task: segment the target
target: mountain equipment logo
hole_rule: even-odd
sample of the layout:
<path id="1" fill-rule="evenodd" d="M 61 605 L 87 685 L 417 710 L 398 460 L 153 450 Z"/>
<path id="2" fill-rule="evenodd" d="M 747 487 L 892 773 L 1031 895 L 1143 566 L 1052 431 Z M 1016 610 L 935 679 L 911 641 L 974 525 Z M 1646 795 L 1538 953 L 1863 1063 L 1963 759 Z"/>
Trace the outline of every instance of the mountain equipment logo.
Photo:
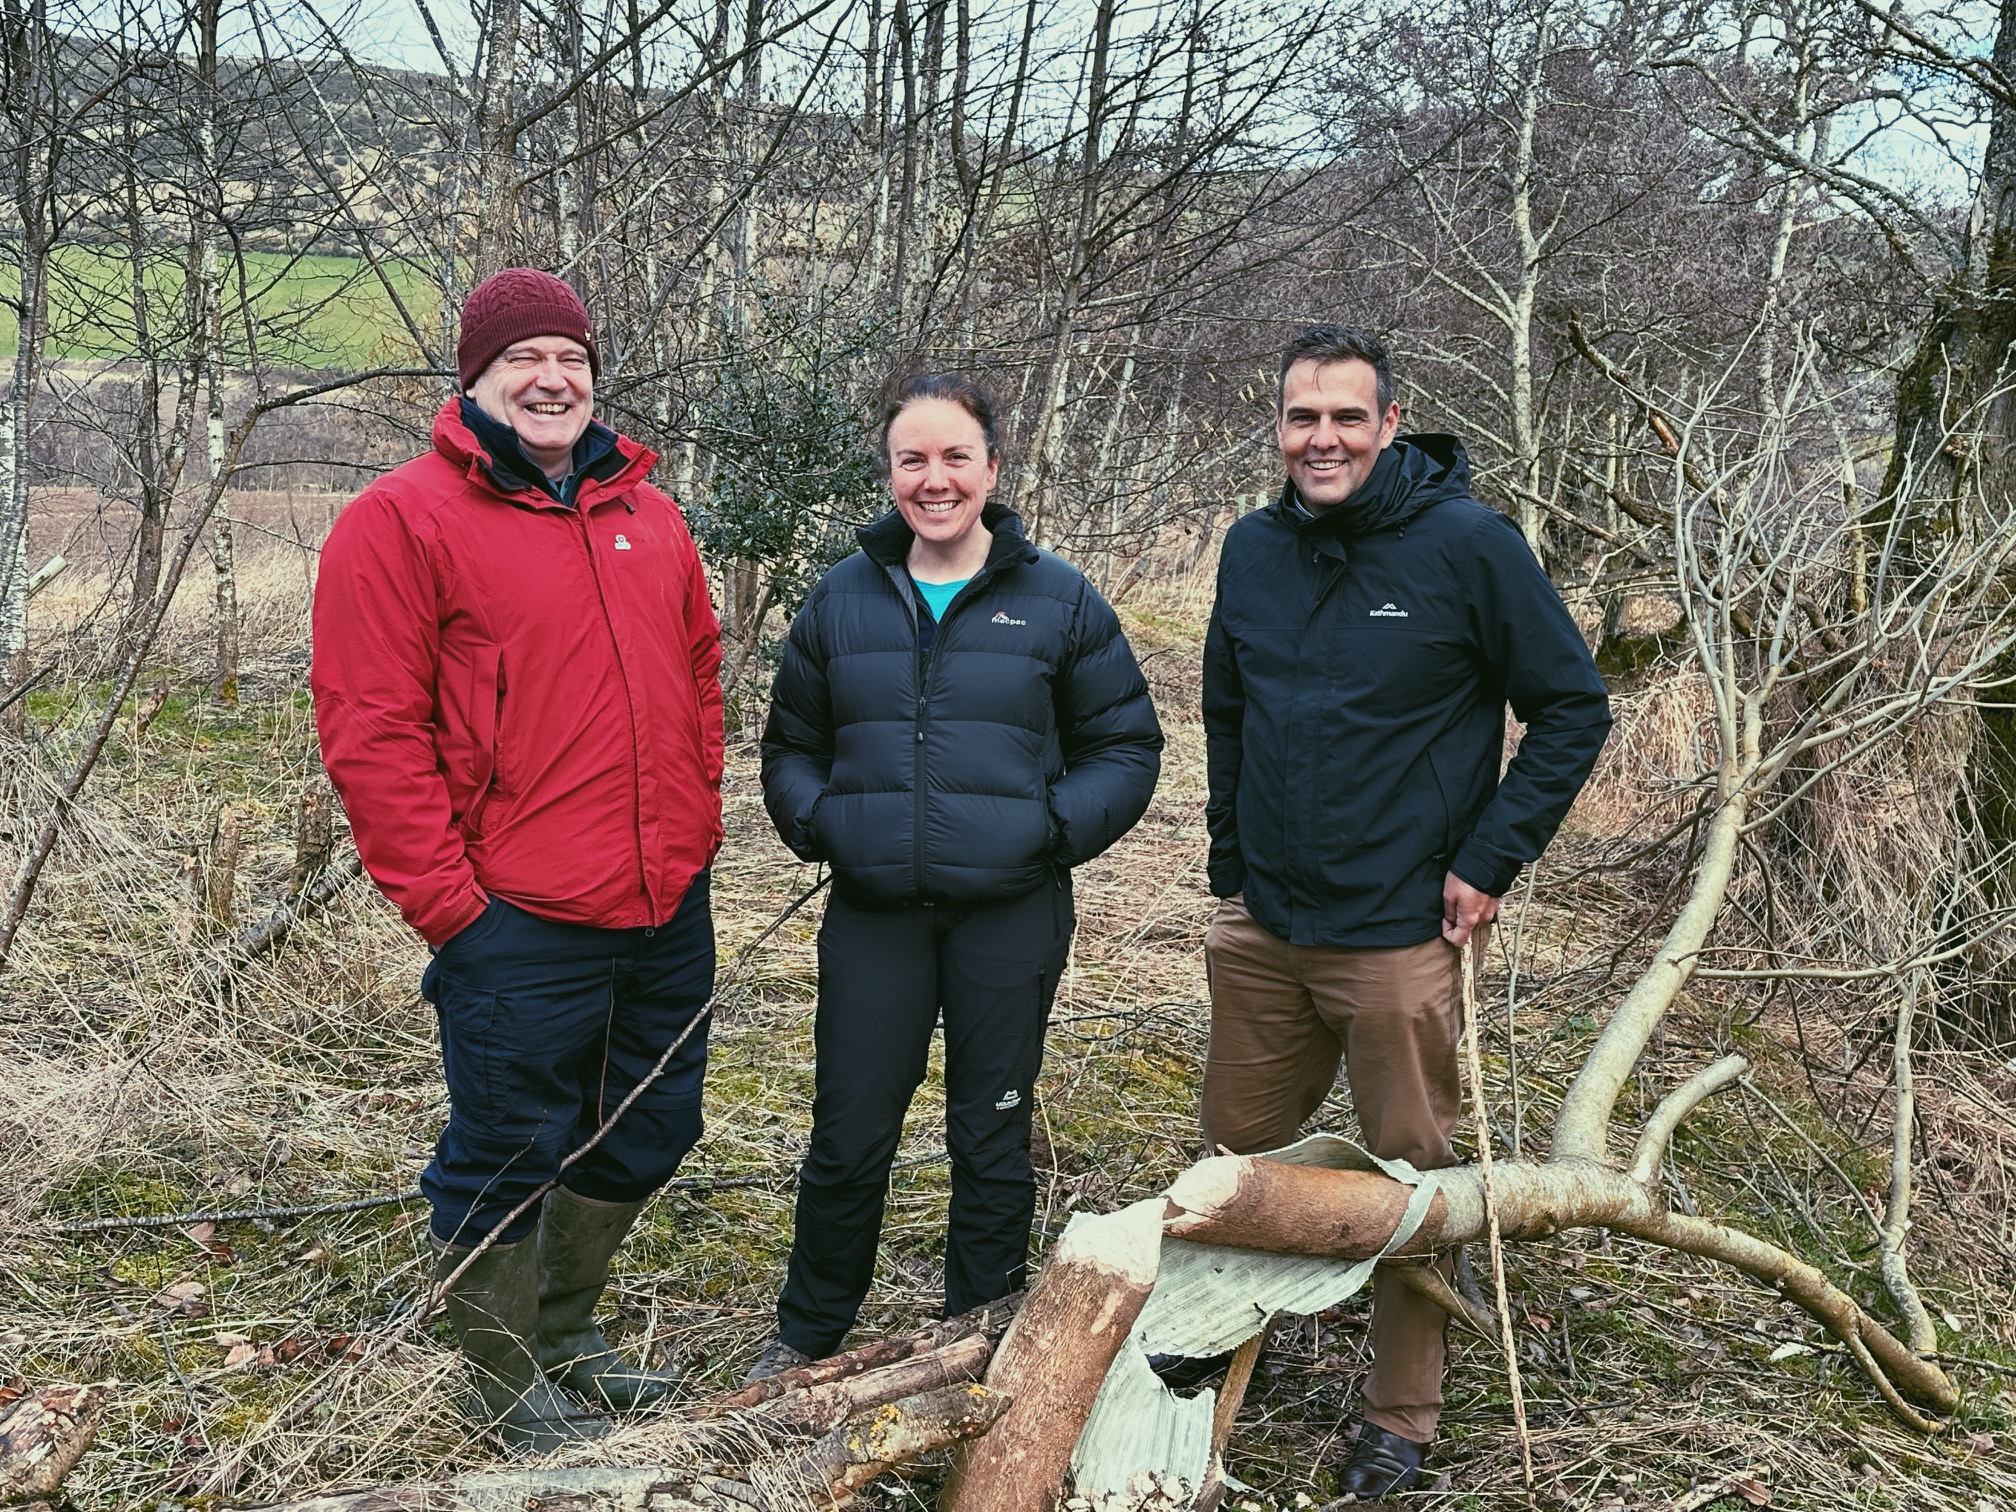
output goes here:
<path id="1" fill-rule="evenodd" d="M 994 1105 L 996 1110 L 1005 1111 L 1018 1107 L 1021 1100 L 1019 1091 L 1015 1089 L 1010 1089 Z"/>
<path id="2" fill-rule="evenodd" d="M 1369 617 L 1393 617 L 1404 618 L 1409 617 L 1408 611 L 1400 609 L 1389 600 L 1380 608 L 1369 611 Z"/>
<path id="3" fill-rule="evenodd" d="M 1002 611 L 998 611 L 991 617 L 991 623 L 1010 626 L 1026 626 L 1027 620 L 1011 617 Z M 1013 1106 L 1012 1102 L 1005 1106 Z"/>
<path id="4" fill-rule="evenodd" d="M 614 537 L 613 549 L 621 551 L 631 550 L 632 546 L 625 535 L 619 533 Z"/>

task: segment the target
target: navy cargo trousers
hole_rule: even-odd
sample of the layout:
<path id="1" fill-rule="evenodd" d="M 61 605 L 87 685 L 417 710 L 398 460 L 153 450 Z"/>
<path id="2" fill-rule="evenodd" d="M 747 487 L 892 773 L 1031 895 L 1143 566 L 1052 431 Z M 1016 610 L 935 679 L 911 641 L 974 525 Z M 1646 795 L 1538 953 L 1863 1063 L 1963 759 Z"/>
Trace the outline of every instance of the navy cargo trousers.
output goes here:
<path id="1" fill-rule="evenodd" d="M 652 928 L 606 929 L 541 919 L 499 898 L 433 956 L 420 989 L 437 1010 L 451 1115 L 420 1185 L 432 1208 L 432 1233 L 441 1241 L 471 1246 L 493 1231 L 524 1198 L 556 1175 L 564 1158 L 587 1143 L 704 1007 L 712 991 L 715 961 L 708 872 L 693 880 L 670 921 Z M 702 1133 L 702 1084 L 707 1058 L 707 1024 L 700 1025 L 636 1102 L 562 1178 L 569 1190 L 598 1202 L 630 1202 L 648 1196 L 669 1180 Z M 536 1203 L 498 1235 L 502 1244 L 529 1235 L 540 1214 Z"/>

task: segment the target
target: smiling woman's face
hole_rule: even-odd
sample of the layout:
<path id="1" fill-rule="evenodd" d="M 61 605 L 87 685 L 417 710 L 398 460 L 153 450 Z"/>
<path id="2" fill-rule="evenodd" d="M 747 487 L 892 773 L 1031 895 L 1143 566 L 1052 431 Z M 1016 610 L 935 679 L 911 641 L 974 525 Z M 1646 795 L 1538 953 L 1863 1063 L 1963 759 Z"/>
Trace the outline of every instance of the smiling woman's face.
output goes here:
<path id="1" fill-rule="evenodd" d="M 890 423 L 887 436 L 892 494 L 900 514 L 915 536 L 941 549 L 953 546 L 980 528 L 980 515 L 998 479 L 998 460 L 989 456 L 985 434 L 979 422 L 960 405 L 949 400 L 920 399 L 907 404 Z"/>

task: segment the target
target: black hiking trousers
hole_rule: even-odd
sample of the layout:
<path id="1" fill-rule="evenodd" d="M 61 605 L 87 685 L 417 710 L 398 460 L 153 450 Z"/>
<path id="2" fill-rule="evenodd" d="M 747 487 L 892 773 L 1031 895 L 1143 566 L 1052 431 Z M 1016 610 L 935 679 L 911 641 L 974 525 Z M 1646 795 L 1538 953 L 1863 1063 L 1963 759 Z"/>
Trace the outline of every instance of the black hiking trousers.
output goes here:
<path id="1" fill-rule="evenodd" d="M 946 1139 L 952 1170 L 946 1257 L 945 1316 L 954 1316 L 1024 1286 L 1036 1188 L 1030 1158 L 1034 1089 L 1047 1023 L 1075 923 L 1068 873 L 1059 868 L 1054 880 L 1012 900 L 953 908 L 926 905 L 886 911 L 857 909 L 837 894 L 830 899 L 820 931 L 813 1129 L 799 1184 L 793 1245 L 778 1311 L 780 1338 L 815 1359 L 834 1353 L 852 1325 L 872 1279 L 891 1165 L 912 1096 L 924 1078 L 931 1037 L 942 1016 L 945 1035 Z"/>

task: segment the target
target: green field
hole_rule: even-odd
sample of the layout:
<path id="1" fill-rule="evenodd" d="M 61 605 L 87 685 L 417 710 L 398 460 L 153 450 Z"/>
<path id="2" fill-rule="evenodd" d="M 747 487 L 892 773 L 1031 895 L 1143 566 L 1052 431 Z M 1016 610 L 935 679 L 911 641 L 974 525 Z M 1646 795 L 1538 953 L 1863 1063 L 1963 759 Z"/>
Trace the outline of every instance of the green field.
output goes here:
<path id="1" fill-rule="evenodd" d="M 249 251 L 240 262 L 226 260 L 225 340 L 230 368 L 251 367 L 255 351 L 261 366 L 346 369 L 417 362 L 421 356 L 392 298 L 374 270 L 359 258 Z M 140 356 L 131 261 L 124 247 L 73 245 L 60 247 L 51 279 L 51 360 L 113 361 Z M 145 258 L 144 283 L 152 348 L 172 361 L 186 345 L 186 249 L 165 245 Z M 423 331 L 431 331 L 438 319 L 439 295 L 430 271 L 411 264 L 385 265 L 398 298 Z M 11 352 L 18 324 L 13 310 L 0 305 L 0 351 Z M 0 268 L 0 294 L 13 299 L 19 287 L 13 268 Z"/>

